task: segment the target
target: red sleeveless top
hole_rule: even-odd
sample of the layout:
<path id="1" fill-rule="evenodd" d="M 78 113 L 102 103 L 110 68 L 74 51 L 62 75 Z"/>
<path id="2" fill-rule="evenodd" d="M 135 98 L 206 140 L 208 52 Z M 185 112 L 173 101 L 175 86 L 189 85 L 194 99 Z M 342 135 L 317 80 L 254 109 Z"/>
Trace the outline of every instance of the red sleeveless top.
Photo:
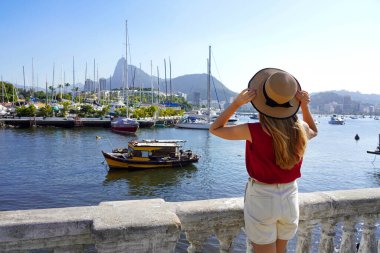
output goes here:
<path id="1" fill-rule="evenodd" d="M 264 132 L 262 128 L 260 123 L 247 123 L 250 131 L 252 142 L 246 140 L 246 168 L 249 176 L 261 182 L 269 184 L 289 183 L 293 181 L 301 176 L 300 169 L 302 164 L 302 160 L 298 163 L 290 170 L 285 170 L 276 165 L 275 160 L 275 155 L 273 147 L 273 141 L 271 136 Z"/>

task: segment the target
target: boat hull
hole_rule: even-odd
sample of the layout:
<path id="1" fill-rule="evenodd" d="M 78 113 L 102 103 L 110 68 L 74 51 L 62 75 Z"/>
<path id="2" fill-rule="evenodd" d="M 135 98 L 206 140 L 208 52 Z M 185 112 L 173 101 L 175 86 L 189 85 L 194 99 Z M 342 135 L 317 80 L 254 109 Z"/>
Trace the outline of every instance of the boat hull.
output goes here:
<path id="1" fill-rule="evenodd" d="M 208 130 L 209 130 L 210 126 L 210 123 L 180 123 L 176 124 L 177 129 L 178 128 L 191 129 Z"/>
<path id="2" fill-rule="evenodd" d="M 199 161 L 199 157 L 195 156 L 188 159 L 174 159 L 162 160 L 164 159 L 156 160 L 143 160 L 143 161 L 128 159 L 119 158 L 112 155 L 113 154 L 106 153 L 102 151 L 104 157 L 111 171 L 112 170 L 135 169 L 154 169 L 172 167 L 182 167 Z"/>
<path id="3" fill-rule="evenodd" d="M 343 121 L 333 121 L 331 120 L 327 123 L 335 125 L 344 125 L 345 122 Z"/>
<path id="4" fill-rule="evenodd" d="M 138 126 L 119 126 L 121 127 L 116 126 L 112 126 L 111 129 L 113 132 L 123 134 L 132 134 L 136 132 L 138 128 Z"/>
<path id="5" fill-rule="evenodd" d="M 367 153 L 371 154 L 380 155 L 380 151 L 367 151 Z"/>

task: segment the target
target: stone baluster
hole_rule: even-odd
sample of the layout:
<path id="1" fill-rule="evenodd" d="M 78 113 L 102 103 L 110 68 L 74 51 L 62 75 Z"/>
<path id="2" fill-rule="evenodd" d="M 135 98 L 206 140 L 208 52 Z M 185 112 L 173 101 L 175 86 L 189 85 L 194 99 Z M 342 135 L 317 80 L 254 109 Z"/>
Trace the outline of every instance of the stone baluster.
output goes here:
<path id="1" fill-rule="evenodd" d="M 186 237 L 190 244 L 186 251 L 189 253 L 199 253 L 203 251 L 203 246 L 206 241 L 209 237 L 211 233 L 204 230 L 199 230 L 194 227 L 193 229 L 189 229 L 185 231 Z"/>
<path id="2" fill-rule="evenodd" d="M 322 227 L 320 242 L 319 247 L 319 251 L 320 253 L 327 252 L 333 252 L 334 250 L 334 244 L 333 240 L 335 235 L 335 231 L 334 231 L 336 223 L 335 219 L 328 218 L 326 219 L 321 220 L 321 229 Z"/>
<path id="3" fill-rule="evenodd" d="M 349 216 L 351 217 L 346 217 L 344 218 L 343 231 L 341 245 L 340 249 L 340 253 L 356 253 L 355 234 L 357 231 L 355 227 L 356 222 L 355 217 Z"/>
<path id="4" fill-rule="evenodd" d="M 104 202 L 100 203 L 98 210 L 94 218 L 92 235 L 98 253 L 122 253 L 126 252 L 141 253 L 147 253 L 151 252 L 158 253 L 163 253 L 174 252 L 177 240 L 178 240 L 181 226 L 178 218 L 166 204 L 160 199 L 152 199 L 150 200 Z"/>
<path id="5" fill-rule="evenodd" d="M 364 218 L 364 222 L 362 236 L 358 253 L 369 253 L 367 252 L 375 253 L 376 251 L 376 239 L 375 234 L 376 228 L 375 224 L 377 220 L 377 215 L 366 215 Z"/>
<path id="6" fill-rule="evenodd" d="M 215 229 L 215 233 L 218 240 L 219 240 L 220 246 L 220 253 L 228 253 L 232 252 L 232 243 L 234 239 L 241 230 L 242 225 L 244 224 L 238 224 L 235 226 L 226 226 L 220 227 Z"/>
<path id="7" fill-rule="evenodd" d="M 313 226 L 313 224 L 309 221 L 300 221 L 297 235 L 297 240 L 296 253 L 306 253 L 311 252 L 311 234 Z"/>

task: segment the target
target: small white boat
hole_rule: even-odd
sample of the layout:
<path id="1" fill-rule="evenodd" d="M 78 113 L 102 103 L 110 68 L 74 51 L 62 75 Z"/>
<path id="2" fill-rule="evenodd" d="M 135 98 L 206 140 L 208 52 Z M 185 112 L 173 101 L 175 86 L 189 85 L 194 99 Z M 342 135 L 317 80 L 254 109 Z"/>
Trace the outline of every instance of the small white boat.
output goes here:
<path id="1" fill-rule="evenodd" d="M 211 124 L 212 123 L 207 121 L 207 120 L 196 118 L 186 117 L 188 118 L 185 118 L 175 125 L 176 128 L 195 129 L 200 129 L 207 130 L 210 128 Z"/>
<path id="2" fill-rule="evenodd" d="M 327 122 L 330 124 L 337 125 L 341 125 L 345 124 L 345 120 L 341 117 L 334 114 L 335 115 L 332 115 L 330 120 Z"/>
<path id="3" fill-rule="evenodd" d="M 259 117 L 258 113 L 253 113 L 250 117 L 250 119 L 254 119 L 258 120 L 259 118 Z"/>

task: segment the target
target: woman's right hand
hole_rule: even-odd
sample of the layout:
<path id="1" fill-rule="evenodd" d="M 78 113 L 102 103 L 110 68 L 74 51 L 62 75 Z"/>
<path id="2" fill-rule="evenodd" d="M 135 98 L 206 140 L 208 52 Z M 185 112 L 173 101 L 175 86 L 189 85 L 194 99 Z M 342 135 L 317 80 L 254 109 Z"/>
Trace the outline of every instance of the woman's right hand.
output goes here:
<path id="1" fill-rule="evenodd" d="M 302 107 L 303 104 L 304 105 L 308 105 L 310 102 L 311 101 L 310 96 L 308 93 L 308 92 L 300 90 L 301 91 L 297 91 L 296 96 L 296 97 L 300 102 Z"/>
<path id="2" fill-rule="evenodd" d="M 239 107 L 251 101 L 255 98 L 257 94 L 256 89 L 252 89 L 246 88 L 237 96 L 233 102 L 233 104 L 234 104 Z"/>

